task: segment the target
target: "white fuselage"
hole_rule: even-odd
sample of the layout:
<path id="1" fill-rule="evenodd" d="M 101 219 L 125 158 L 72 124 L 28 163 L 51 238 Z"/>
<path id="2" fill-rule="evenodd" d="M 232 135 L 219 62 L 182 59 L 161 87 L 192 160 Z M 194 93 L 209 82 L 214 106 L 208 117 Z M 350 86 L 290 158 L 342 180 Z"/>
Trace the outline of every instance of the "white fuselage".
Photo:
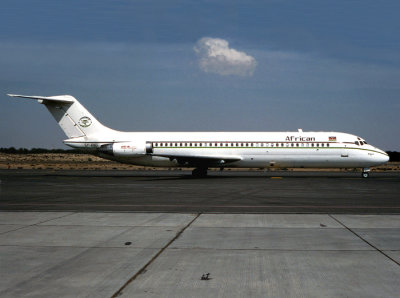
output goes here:
<path id="1" fill-rule="evenodd" d="M 322 168 L 343 167 L 360 167 L 365 168 L 382 164 L 389 160 L 388 155 L 383 151 L 366 143 L 363 139 L 351 134 L 334 132 L 304 132 L 300 129 L 296 132 L 122 132 L 111 129 L 101 124 L 75 97 L 68 95 L 62 95 L 50 97 L 8 94 L 12 97 L 34 99 L 45 105 L 68 137 L 63 143 L 75 148 L 84 148 L 93 150 L 101 156 L 110 159 L 138 165 L 167 167 L 180 166 L 194 167 L 199 170 L 193 174 L 205 174 L 204 169 L 211 167 L 253 167 L 257 168 L 276 167 L 318 167 Z"/>
<path id="2" fill-rule="evenodd" d="M 104 157 L 126 163 L 147 166 L 156 166 L 167 167 L 180 166 L 173 157 L 178 156 L 196 157 L 200 156 L 235 157 L 241 160 L 227 163 L 226 167 L 264 168 L 269 167 L 310 167 L 323 168 L 346 167 L 367 167 L 379 165 L 388 161 L 388 155 L 383 151 L 368 144 L 364 144 L 364 140 L 354 135 L 334 132 L 139 132 L 133 133 L 112 131 L 108 136 L 100 135 L 91 139 L 82 139 L 66 140 L 65 143 L 73 147 L 88 148 L 97 148 L 103 144 L 113 142 L 122 146 L 128 143 L 140 145 L 145 144 L 152 147 L 152 154 L 132 156 L 128 155 L 113 156 L 101 155 Z"/>

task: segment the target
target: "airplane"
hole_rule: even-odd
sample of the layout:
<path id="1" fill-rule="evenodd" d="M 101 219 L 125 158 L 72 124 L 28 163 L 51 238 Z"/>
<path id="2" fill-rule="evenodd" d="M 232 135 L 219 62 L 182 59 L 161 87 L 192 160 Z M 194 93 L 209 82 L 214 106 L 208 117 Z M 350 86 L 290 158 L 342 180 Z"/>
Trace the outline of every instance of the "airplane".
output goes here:
<path id="1" fill-rule="evenodd" d="M 193 167 L 192 175 L 196 177 L 203 177 L 207 175 L 208 168 L 280 168 L 284 167 L 297 168 L 362 168 L 362 177 L 369 177 L 370 167 L 386 163 L 389 159 L 387 153 L 369 144 L 363 139 L 352 134 L 337 132 L 305 132 L 300 129 L 295 132 L 124 132 L 111 129 L 100 123 L 77 99 L 69 95 L 49 96 L 51 97 L 8 94 L 8 96 L 15 97 L 33 99 L 46 107 L 58 123 L 68 138 L 62 142 L 71 147 L 89 150 L 103 158 L 129 164 L 156 167 Z"/>

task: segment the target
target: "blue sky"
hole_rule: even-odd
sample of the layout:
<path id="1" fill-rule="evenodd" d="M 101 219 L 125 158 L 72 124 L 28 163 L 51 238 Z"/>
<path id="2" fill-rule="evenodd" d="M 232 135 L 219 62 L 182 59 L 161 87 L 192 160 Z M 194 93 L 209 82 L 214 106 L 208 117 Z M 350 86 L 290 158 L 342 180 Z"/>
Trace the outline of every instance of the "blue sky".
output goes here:
<path id="1" fill-rule="evenodd" d="M 399 1 L 287 1 L 283 0 L 259 1 L 84 1 L 4 0 L 0 13 L 0 147 L 33 147 L 64 148 L 62 141 L 66 137 L 44 107 L 32 101 L 11 99 L 5 93 L 45 95 L 72 94 L 104 124 L 116 129 L 131 131 L 284 131 L 302 129 L 306 131 L 341 131 L 359 135 L 371 143 L 385 150 L 400 150 L 399 132 L 400 90 L 400 38 Z M 208 49 L 204 37 L 215 44 L 220 54 L 219 59 L 203 56 Z"/>

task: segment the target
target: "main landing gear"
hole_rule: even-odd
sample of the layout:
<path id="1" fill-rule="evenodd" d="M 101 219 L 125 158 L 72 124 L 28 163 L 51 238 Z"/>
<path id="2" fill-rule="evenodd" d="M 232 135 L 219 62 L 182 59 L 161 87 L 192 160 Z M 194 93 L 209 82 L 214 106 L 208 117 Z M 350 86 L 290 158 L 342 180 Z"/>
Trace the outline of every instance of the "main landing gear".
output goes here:
<path id="1" fill-rule="evenodd" d="M 363 168 L 361 176 L 363 177 L 361 178 L 368 178 L 369 176 L 370 168 Z"/>
<path id="2" fill-rule="evenodd" d="M 207 176 L 207 172 L 208 168 L 195 168 L 192 172 L 192 176 L 195 177 L 200 178 L 205 177 Z"/>

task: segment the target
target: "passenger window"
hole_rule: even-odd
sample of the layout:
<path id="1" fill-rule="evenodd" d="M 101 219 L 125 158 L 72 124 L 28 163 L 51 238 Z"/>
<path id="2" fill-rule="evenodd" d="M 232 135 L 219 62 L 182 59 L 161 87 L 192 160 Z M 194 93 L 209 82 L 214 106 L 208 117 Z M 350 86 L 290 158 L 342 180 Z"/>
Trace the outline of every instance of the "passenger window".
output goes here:
<path id="1" fill-rule="evenodd" d="M 311 146 L 314 147 L 314 144 L 312 142 Z"/>

